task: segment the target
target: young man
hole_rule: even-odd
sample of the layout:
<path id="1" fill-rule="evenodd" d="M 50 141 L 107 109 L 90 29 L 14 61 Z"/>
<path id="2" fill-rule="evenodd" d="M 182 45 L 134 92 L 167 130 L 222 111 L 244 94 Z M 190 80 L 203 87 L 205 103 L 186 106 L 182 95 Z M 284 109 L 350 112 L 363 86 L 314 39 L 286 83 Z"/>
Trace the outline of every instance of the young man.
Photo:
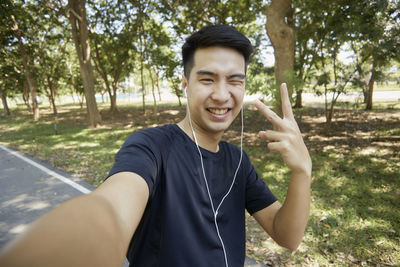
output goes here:
<path id="1" fill-rule="evenodd" d="M 184 72 L 182 86 L 187 96 L 187 113 L 185 118 L 176 125 L 166 125 L 137 132 L 130 136 L 116 156 L 116 160 L 107 180 L 92 193 L 67 202 L 38 220 L 26 234 L 6 250 L 0 260 L 0 266 L 116 266 L 120 266 L 126 253 L 132 266 L 231 266 L 243 266 L 245 255 L 245 208 L 249 211 L 272 238 L 279 244 L 292 250 L 296 249 L 301 241 L 309 215 L 311 168 L 311 160 L 292 112 L 286 86 L 281 86 L 283 119 L 278 116 L 259 101 L 254 103 L 258 110 L 276 126 L 276 131 L 260 131 L 259 137 L 269 141 L 268 148 L 272 151 L 279 152 L 292 172 L 286 199 L 282 206 L 258 176 L 245 153 L 240 149 L 228 143 L 221 141 L 222 135 L 242 109 L 245 87 L 246 68 L 252 49 L 249 40 L 239 32 L 229 26 L 219 25 L 206 27 L 189 37 L 183 47 Z"/>

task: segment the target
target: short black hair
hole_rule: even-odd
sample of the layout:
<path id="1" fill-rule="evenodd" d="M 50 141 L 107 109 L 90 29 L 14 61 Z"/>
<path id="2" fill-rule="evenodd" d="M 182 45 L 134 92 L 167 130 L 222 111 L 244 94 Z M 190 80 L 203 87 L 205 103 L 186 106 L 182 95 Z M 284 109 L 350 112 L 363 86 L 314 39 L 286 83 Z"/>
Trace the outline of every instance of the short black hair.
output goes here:
<path id="1" fill-rule="evenodd" d="M 245 71 L 246 71 L 248 63 L 250 56 L 253 52 L 253 47 L 249 39 L 244 35 L 233 27 L 226 25 L 209 25 L 211 26 L 206 26 L 189 36 L 186 41 L 182 47 L 182 53 L 184 72 L 184 74 L 188 79 L 192 68 L 193 68 L 194 64 L 194 54 L 197 48 L 204 48 L 214 46 L 219 46 L 231 48 L 235 49 L 243 55 L 245 62 Z"/>

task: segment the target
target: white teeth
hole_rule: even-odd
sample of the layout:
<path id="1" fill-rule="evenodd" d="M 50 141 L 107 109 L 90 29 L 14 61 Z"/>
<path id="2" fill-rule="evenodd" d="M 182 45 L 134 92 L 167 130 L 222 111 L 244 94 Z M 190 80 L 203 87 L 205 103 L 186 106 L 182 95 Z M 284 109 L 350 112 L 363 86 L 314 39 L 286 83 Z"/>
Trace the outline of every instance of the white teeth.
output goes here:
<path id="1" fill-rule="evenodd" d="M 214 109 L 210 108 L 209 111 L 212 113 L 219 115 L 226 114 L 224 113 L 228 112 L 228 109 Z"/>

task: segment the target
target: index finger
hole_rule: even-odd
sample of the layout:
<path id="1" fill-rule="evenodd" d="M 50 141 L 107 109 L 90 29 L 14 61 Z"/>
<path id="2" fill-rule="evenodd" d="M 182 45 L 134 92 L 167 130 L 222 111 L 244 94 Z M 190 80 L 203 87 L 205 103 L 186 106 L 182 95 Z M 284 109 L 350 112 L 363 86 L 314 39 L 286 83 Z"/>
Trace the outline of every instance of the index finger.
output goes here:
<path id="1" fill-rule="evenodd" d="M 282 113 L 284 117 L 288 118 L 292 118 L 294 117 L 291 104 L 290 102 L 289 95 L 286 83 L 282 83 L 280 87 L 281 100 L 282 108 Z"/>
<path id="2" fill-rule="evenodd" d="M 257 98 L 254 102 L 254 105 L 266 118 L 268 120 L 273 124 L 279 128 L 280 128 L 282 119 L 274 112 L 270 109 L 258 99 Z"/>

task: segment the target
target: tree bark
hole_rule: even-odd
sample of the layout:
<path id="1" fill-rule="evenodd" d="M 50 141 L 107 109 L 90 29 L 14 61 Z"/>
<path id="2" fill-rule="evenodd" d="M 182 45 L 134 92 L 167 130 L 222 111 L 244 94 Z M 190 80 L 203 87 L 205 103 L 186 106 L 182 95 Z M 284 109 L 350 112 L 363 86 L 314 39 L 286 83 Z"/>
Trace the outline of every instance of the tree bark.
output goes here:
<path id="1" fill-rule="evenodd" d="M 112 88 L 113 94 L 110 94 L 110 101 L 111 105 L 110 108 L 110 112 L 111 114 L 115 114 L 119 113 L 119 111 L 117 105 L 117 92 L 118 85 L 116 85 L 114 84 Z"/>
<path id="2" fill-rule="evenodd" d="M 140 53 L 140 73 L 141 77 L 142 95 L 142 107 L 144 115 L 146 110 L 145 105 L 145 96 L 146 92 L 144 82 L 144 75 L 143 71 L 144 67 L 143 65 L 144 55 L 144 49 L 143 44 L 142 37 L 140 34 L 139 38 L 141 50 Z"/>
<path id="3" fill-rule="evenodd" d="M 303 107 L 302 102 L 302 95 L 303 91 L 304 90 L 300 89 L 296 91 L 296 96 L 295 103 L 294 107 L 297 108 L 301 108 Z"/>
<path id="4" fill-rule="evenodd" d="M 32 112 L 32 110 L 31 106 L 29 102 L 29 90 L 28 85 L 26 79 L 24 81 L 23 88 L 24 86 L 23 91 L 23 95 L 22 95 L 25 105 L 26 105 L 29 112 Z"/>
<path id="5" fill-rule="evenodd" d="M 371 76 L 368 83 L 368 90 L 366 94 L 366 110 L 372 110 L 373 106 L 373 93 L 375 80 L 376 72 L 376 67 L 374 63 L 373 64 L 371 74 Z"/>
<path id="6" fill-rule="evenodd" d="M 152 74 L 152 70 L 150 65 L 151 64 L 147 65 L 149 74 L 151 81 L 152 90 L 153 102 L 153 113 L 156 114 L 158 110 L 157 105 L 155 90 L 155 82 Z"/>
<path id="7" fill-rule="evenodd" d="M 96 127 L 101 121 L 101 117 L 97 107 L 94 88 L 94 79 L 93 68 L 91 62 L 91 51 L 88 38 L 88 29 L 85 4 L 87 0 L 69 0 L 68 4 L 70 11 L 69 18 L 72 29 L 72 34 L 74 42 L 80 65 L 80 71 L 83 83 L 88 115 L 88 123 L 89 127 Z"/>
<path id="8" fill-rule="evenodd" d="M 28 87 L 29 88 L 32 102 L 32 106 L 33 116 L 35 121 L 38 121 L 40 117 L 40 113 L 37 101 L 37 96 L 36 89 L 33 77 L 31 71 L 31 69 L 27 54 L 26 53 L 25 47 L 22 41 L 21 33 L 20 33 L 18 25 L 14 16 L 12 15 L 11 14 L 11 19 L 13 23 L 12 29 L 18 41 L 18 44 L 22 59 L 25 72 L 26 79 Z"/>
<path id="9" fill-rule="evenodd" d="M 6 93 L 2 91 L 1 84 L 0 87 L 0 96 L 2 101 L 4 112 L 4 113 L 6 116 L 10 116 L 10 114 L 11 114 L 8 106 Z"/>
<path id="10" fill-rule="evenodd" d="M 156 70 L 156 84 L 158 92 L 159 102 L 163 101 L 162 100 L 161 95 L 161 91 L 159 81 L 159 70 Z"/>
<path id="11" fill-rule="evenodd" d="M 57 110 L 55 102 L 55 86 L 49 75 L 47 75 L 47 79 L 49 90 L 50 91 L 48 95 L 50 105 L 53 111 L 53 114 L 56 115 L 57 115 Z"/>
<path id="12" fill-rule="evenodd" d="M 274 68 L 276 81 L 279 89 L 280 84 L 287 81 L 286 73 L 293 70 L 294 65 L 295 47 L 295 30 L 286 23 L 292 19 L 288 16 L 292 13 L 291 0 L 272 0 L 266 11 L 267 20 L 266 25 L 266 30 L 270 40 L 274 49 L 275 64 Z M 281 105 L 280 101 L 276 101 L 275 107 L 277 112 L 281 112 Z M 291 88 L 288 88 L 290 97 L 292 92 Z"/>

